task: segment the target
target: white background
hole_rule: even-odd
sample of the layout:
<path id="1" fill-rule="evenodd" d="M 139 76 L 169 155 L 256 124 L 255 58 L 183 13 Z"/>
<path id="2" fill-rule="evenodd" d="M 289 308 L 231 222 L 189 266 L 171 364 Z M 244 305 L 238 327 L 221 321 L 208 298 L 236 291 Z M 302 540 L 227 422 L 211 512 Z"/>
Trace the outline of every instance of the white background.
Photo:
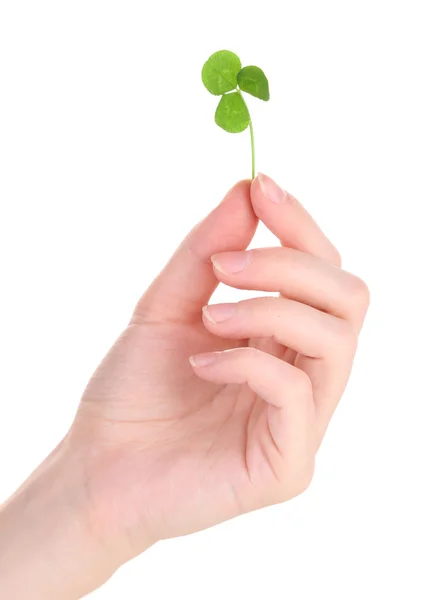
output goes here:
<path id="1" fill-rule="evenodd" d="M 270 78 L 271 102 L 250 101 L 256 136 L 258 167 L 299 198 L 342 252 L 345 268 L 365 279 L 373 297 L 350 384 L 319 453 L 315 479 L 310 489 L 297 500 L 243 517 L 193 536 L 162 543 L 124 567 L 107 585 L 92 595 L 96 599 L 181 598 L 192 600 L 253 598 L 322 599 L 422 598 L 423 481 L 422 388 L 422 245 L 423 159 L 422 22 L 420 1 L 218 1 L 44 1 L 0 0 L 0 256 L 1 269 L 0 328 L 0 502 L 12 492 L 66 432 L 89 376 L 125 324 L 137 299 L 189 229 L 217 204 L 230 186 L 250 174 L 248 132 L 230 136 L 212 122 L 217 100 L 201 86 L 201 66 L 212 52 L 226 47 L 239 54 L 244 64 L 259 64 Z M 253 245 L 275 245 L 275 239 L 262 227 Z M 237 292 L 224 289 L 218 297 L 238 298 Z"/>

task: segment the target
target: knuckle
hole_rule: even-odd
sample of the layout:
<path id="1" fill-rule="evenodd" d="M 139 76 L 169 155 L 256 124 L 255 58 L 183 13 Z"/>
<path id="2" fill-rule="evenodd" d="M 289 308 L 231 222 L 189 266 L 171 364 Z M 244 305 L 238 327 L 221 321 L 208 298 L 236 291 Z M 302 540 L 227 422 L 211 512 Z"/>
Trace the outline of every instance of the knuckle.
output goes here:
<path id="1" fill-rule="evenodd" d="M 367 310 L 370 302 L 370 293 L 369 289 L 367 285 L 363 280 L 356 276 L 352 275 L 349 280 L 349 287 L 348 291 L 351 303 L 355 306 L 361 309 Z"/>
<path id="2" fill-rule="evenodd" d="M 350 342 L 354 338 L 355 334 L 353 328 L 349 322 L 340 318 L 338 321 L 337 334 L 337 341 L 342 344 L 346 344 Z"/>
<path id="3" fill-rule="evenodd" d="M 340 267 L 342 266 L 342 258 L 340 252 L 336 249 L 338 248 L 333 247 L 332 250 L 332 254 L 331 261 L 335 266 Z"/>
<path id="4" fill-rule="evenodd" d="M 350 349 L 355 349 L 357 344 L 357 334 L 354 328 L 350 322 L 342 319 L 339 319 L 337 323 L 337 329 L 334 344 L 334 348 L 338 353 L 340 349 L 346 349 L 349 353 Z"/>
<path id="5" fill-rule="evenodd" d="M 314 476 L 315 466 L 315 462 L 314 457 L 312 457 L 304 463 L 301 467 L 297 468 L 296 472 L 293 479 L 292 492 L 293 497 L 297 496 L 305 492 L 309 487 L 312 482 Z"/>
<path id="6" fill-rule="evenodd" d="M 310 377 L 303 371 L 298 368 L 295 377 L 295 385 L 299 395 L 303 396 L 307 396 L 312 394 L 312 383 Z"/>

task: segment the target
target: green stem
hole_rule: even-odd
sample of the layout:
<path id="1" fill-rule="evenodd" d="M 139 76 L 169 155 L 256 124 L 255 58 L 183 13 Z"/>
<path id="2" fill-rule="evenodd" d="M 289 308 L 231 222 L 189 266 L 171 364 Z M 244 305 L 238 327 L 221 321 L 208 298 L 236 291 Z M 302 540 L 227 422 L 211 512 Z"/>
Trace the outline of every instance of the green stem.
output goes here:
<path id="1" fill-rule="evenodd" d="M 252 168 L 252 178 L 254 181 L 255 175 L 255 145 L 253 128 L 251 119 L 250 117 L 249 126 L 250 134 L 251 146 Z M 239 87 L 236 88 L 245 103 L 245 101 L 244 97 Z"/>
<path id="2" fill-rule="evenodd" d="M 255 150 L 254 135 L 252 123 L 252 121 L 250 118 L 249 126 L 250 132 L 251 146 L 252 166 L 252 178 L 254 181 L 255 175 Z"/>

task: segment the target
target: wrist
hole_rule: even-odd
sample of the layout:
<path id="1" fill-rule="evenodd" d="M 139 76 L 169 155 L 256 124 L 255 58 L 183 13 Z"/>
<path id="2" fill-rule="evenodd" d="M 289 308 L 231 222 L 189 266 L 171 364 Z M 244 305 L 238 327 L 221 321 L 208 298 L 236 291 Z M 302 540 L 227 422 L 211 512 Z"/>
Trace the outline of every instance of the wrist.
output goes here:
<path id="1" fill-rule="evenodd" d="M 30 597 L 34 600 L 59 597 L 63 600 L 76 600 L 103 584 L 120 565 L 116 561 L 117 553 L 110 552 L 105 541 L 96 536 L 87 495 L 84 491 L 83 470 L 75 458 L 70 459 L 60 445 L 0 509 L 0 597 L 5 600 L 12 600 Z"/>

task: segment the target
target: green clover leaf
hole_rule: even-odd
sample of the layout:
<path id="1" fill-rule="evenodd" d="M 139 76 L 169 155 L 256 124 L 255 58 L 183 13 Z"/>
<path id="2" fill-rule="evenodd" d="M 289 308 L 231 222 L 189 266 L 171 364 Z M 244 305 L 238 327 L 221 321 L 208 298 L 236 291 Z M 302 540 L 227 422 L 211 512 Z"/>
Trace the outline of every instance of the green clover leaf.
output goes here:
<path id="1" fill-rule="evenodd" d="M 237 76 L 241 68 L 241 62 L 237 55 L 227 50 L 222 50 L 211 55 L 204 65 L 202 71 L 202 81 L 209 92 L 214 95 L 221 95 L 237 88 Z"/>
<path id="2" fill-rule="evenodd" d="M 259 67 L 253 66 L 246 66 L 239 71 L 237 75 L 237 81 L 240 89 L 264 101 L 268 101 L 270 97 L 269 92 L 269 86 L 267 78 L 264 73 Z"/>
<path id="3" fill-rule="evenodd" d="M 221 99 L 216 110 L 215 117 L 215 123 L 225 130 L 231 133 L 238 133 L 244 131 L 249 126 L 250 120 L 250 115 L 246 104 L 243 98 L 238 91 L 224 94 Z"/>
<path id="4" fill-rule="evenodd" d="M 230 133 L 239 133 L 248 128 L 250 129 L 252 164 L 252 178 L 255 178 L 255 150 L 253 129 L 250 114 L 242 93 L 245 92 L 264 101 L 269 101 L 269 86 L 267 78 L 262 70 L 255 66 L 247 66 L 243 68 L 239 56 L 227 50 L 221 50 L 211 55 L 204 65 L 202 71 L 202 81 L 207 90 L 213 95 L 222 96 L 215 112 L 215 121 L 218 126 Z"/>

